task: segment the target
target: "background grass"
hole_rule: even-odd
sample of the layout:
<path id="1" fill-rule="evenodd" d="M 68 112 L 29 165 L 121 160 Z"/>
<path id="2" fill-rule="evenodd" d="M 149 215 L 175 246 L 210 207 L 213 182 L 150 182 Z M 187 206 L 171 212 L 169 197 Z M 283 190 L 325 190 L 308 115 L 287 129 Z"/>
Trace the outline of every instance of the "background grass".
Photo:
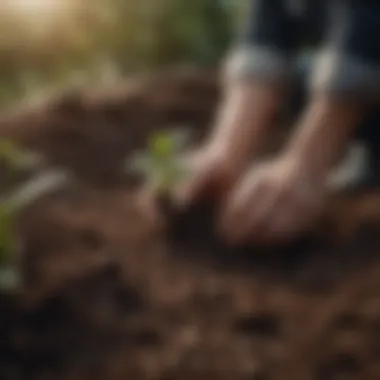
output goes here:
<path id="1" fill-rule="evenodd" d="M 241 16 L 247 1 L 235 0 L 91 0 L 91 6 L 84 7 L 80 0 L 55 0 L 76 2 L 73 11 L 66 13 L 62 12 L 58 17 L 46 11 L 44 16 L 41 12 L 25 12 L 20 18 L 20 10 L 12 14 L 4 9 L 0 14 L 0 106 L 29 95 L 40 89 L 48 87 L 65 85 L 70 81 L 97 82 L 136 71 L 149 70 L 172 64 L 188 62 L 199 65 L 215 65 L 222 57 L 235 34 L 237 23 Z"/>

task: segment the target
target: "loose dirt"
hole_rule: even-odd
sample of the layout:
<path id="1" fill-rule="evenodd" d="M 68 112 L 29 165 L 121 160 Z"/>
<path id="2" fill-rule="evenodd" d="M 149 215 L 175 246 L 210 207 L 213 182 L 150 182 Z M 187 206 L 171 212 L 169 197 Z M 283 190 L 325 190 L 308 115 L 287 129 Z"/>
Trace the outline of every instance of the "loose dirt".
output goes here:
<path id="1" fill-rule="evenodd" d="M 321 228 L 310 237 L 285 248 L 264 252 L 258 249 L 230 250 L 213 239 L 207 225 L 199 229 L 199 216 L 177 228 L 175 237 L 148 227 L 136 206 L 137 179 L 123 172 L 124 160 L 136 149 L 141 148 L 150 132 L 159 128 L 186 126 L 192 129 L 195 141 L 200 139 L 211 124 L 220 93 L 217 77 L 213 72 L 179 70 L 121 82 L 109 88 L 72 90 L 32 105 L 20 106 L 2 116 L 0 133 L 37 150 L 45 155 L 50 165 L 68 170 L 75 175 L 78 181 L 30 206 L 20 217 L 19 231 L 26 244 L 22 254 L 25 288 L 16 294 L 3 293 L 0 297 L 0 378 L 6 380 L 67 380 L 176 379 L 291 380 L 380 379 L 380 195 L 377 191 L 333 196 Z M 268 150 L 274 150 L 286 134 L 286 130 L 273 131 Z"/>

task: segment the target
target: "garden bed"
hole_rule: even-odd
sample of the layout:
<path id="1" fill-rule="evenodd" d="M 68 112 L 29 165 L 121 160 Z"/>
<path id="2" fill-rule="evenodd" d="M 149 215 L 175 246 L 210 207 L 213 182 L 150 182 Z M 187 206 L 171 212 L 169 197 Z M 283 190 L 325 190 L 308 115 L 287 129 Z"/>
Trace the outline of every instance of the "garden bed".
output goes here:
<path id="1" fill-rule="evenodd" d="M 202 137 L 211 123 L 219 93 L 216 74 L 193 71 L 178 71 L 119 84 L 119 88 L 79 90 L 58 96 L 29 107 L 22 107 L 3 117 L 0 130 L 3 137 L 11 137 L 45 155 L 52 166 L 73 172 L 81 182 L 74 185 L 68 182 L 62 190 L 41 199 L 27 208 L 21 216 L 18 227 L 25 244 L 22 252 L 25 286 L 14 294 L 3 292 L 0 298 L 0 378 L 5 380 L 28 379 L 120 380 L 125 379 L 271 379 L 275 380 L 314 379 L 380 379 L 380 255 L 380 195 L 376 192 L 333 196 L 322 227 L 308 238 L 284 248 L 265 252 L 251 248 L 235 250 L 228 248 L 199 229 L 202 213 L 186 220 L 174 238 L 147 225 L 136 207 L 137 180 L 124 173 L 125 157 L 143 146 L 150 132 L 164 127 L 187 126 L 192 129 L 196 140 Z M 285 133 L 282 129 L 274 132 L 268 151 L 275 149 Z"/>

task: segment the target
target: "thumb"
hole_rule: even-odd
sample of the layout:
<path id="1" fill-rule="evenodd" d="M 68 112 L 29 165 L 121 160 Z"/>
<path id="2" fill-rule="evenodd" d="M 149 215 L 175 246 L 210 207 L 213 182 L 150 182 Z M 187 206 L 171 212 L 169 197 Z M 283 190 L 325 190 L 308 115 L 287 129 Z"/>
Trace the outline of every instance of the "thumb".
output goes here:
<path id="1" fill-rule="evenodd" d="M 176 204 L 180 207 L 186 207 L 193 202 L 202 197 L 209 183 L 212 178 L 212 171 L 211 173 L 207 170 L 202 170 L 192 175 L 186 180 L 178 185 L 174 192 L 174 200 Z"/>

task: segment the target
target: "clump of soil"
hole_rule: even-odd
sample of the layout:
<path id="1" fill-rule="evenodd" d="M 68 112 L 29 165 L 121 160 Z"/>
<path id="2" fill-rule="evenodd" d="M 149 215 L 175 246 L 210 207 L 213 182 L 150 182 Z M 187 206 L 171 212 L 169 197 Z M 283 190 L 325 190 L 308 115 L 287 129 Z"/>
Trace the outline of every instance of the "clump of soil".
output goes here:
<path id="1" fill-rule="evenodd" d="M 378 237 L 380 214 L 380 195 L 376 192 L 333 196 L 320 230 L 290 246 L 265 251 L 254 247 L 235 249 L 226 246 L 213 234 L 211 205 L 199 205 L 188 215 L 176 215 L 167 234 L 149 227 L 135 204 L 139 182 L 123 172 L 124 158 L 143 145 L 148 134 L 156 128 L 188 124 L 200 139 L 211 123 L 220 92 L 215 72 L 175 71 L 123 83 L 111 91 L 91 89 L 60 95 L 27 108 L 21 107 L 2 117 L 0 133 L 35 148 L 46 156 L 48 163 L 74 172 L 83 185 L 47 196 L 29 207 L 21 216 L 18 227 L 25 244 L 23 255 L 25 286 L 14 294 L 0 294 L 0 378 L 5 380 L 26 379 L 92 380 L 151 379 L 316 379 L 376 379 L 380 377 L 380 241 Z M 271 144 L 281 142 L 285 130 L 275 130 Z"/>

